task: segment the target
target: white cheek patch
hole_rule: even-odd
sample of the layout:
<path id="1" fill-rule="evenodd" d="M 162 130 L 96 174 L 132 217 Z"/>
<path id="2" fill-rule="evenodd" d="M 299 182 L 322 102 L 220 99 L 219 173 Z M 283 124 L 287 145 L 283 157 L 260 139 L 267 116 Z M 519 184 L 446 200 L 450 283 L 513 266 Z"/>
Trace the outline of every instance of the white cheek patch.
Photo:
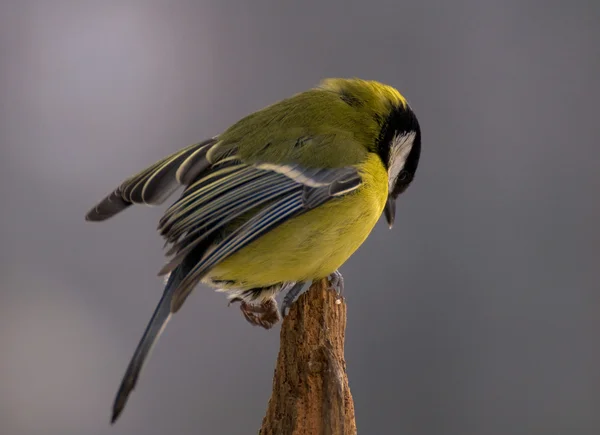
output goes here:
<path id="1" fill-rule="evenodd" d="M 388 188 L 390 192 L 394 186 L 397 176 L 404 167 L 407 158 L 412 148 L 416 133 L 414 132 L 410 132 L 402 135 L 396 135 L 392 140 L 390 146 L 388 168 Z"/>

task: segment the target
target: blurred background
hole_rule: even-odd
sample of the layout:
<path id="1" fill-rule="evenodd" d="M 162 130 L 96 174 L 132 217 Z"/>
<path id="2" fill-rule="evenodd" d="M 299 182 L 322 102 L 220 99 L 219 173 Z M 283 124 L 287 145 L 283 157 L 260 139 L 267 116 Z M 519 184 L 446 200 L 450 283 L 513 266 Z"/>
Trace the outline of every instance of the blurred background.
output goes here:
<path id="1" fill-rule="evenodd" d="M 161 239 L 154 230 L 164 208 L 136 208 L 100 225 L 83 222 L 86 211 L 126 177 L 167 154 L 219 132 L 244 115 L 316 84 L 326 76 L 355 76 L 390 83 L 406 95 L 421 120 L 424 148 L 416 181 L 398 203 L 396 226 L 391 233 L 382 219 L 362 248 L 343 266 L 349 314 L 346 356 L 360 434 L 474 434 L 600 434 L 600 160 L 598 107 L 600 99 L 600 2 L 579 0 L 340 1 L 141 1 L 3 0 L 0 5 L 0 429 L 2 435 L 127 434 L 249 434 L 258 432 L 270 394 L 280 330 L 251 328 L 222 295 L 200 286 L 161 338 L 121 419 L 111 428 L 108 414 L 121 377 L 163 289 L 156 274 L 164 262 Z"/>

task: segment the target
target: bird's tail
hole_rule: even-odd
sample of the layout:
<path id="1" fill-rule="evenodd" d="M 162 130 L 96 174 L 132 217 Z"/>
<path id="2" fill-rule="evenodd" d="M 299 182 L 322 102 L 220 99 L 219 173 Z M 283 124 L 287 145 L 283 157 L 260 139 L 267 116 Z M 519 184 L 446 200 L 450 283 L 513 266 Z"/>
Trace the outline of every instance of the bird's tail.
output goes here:
<path id="1" fill-rule="evenodd" d="M 152 316 L 136 349 L 123 378 L 113 405 L 111 423 L 115 422 L 123 410 L 130 394 L 134 388 L 143 366 L 152 349 L 168 322 L 171 316 L 171 302 L 174 291 L 185 275 L 182 270 L 181 264 L 169 276 L 162 296 Z"/>

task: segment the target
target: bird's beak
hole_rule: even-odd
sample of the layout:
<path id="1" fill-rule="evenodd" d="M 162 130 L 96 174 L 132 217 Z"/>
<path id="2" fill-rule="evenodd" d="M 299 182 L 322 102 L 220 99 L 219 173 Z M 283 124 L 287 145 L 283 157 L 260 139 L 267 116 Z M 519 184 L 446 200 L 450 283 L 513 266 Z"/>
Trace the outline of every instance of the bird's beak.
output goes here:
<path id="1" fill-rule="evenodd" d="M 385 210 L 384 211 L 386 220 L 387 220 L 389 228 L 392 229 L 394 223 L 395 217 L 395 198 L 389 196 L 385 206 Z"/>

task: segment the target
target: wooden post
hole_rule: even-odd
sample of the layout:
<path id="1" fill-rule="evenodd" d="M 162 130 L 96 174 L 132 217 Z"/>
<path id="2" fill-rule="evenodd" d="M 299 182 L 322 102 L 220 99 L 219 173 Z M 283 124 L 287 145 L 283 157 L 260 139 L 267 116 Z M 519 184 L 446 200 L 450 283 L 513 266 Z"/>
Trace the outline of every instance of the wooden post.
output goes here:
<path id="1" fill-rule="evenodd" d="M 272 393 L 259 435 L 353 435 L 357 433 L 353 402 L 349 387 L 344 356 L 344 343 L 346 323 L 346 303 L 329 287 L 326 279 L 314 283 L 308 291 L 301 295 L 294 304 L 283 322 L 280 335 L 280 348 L 274 376 Z"/>

